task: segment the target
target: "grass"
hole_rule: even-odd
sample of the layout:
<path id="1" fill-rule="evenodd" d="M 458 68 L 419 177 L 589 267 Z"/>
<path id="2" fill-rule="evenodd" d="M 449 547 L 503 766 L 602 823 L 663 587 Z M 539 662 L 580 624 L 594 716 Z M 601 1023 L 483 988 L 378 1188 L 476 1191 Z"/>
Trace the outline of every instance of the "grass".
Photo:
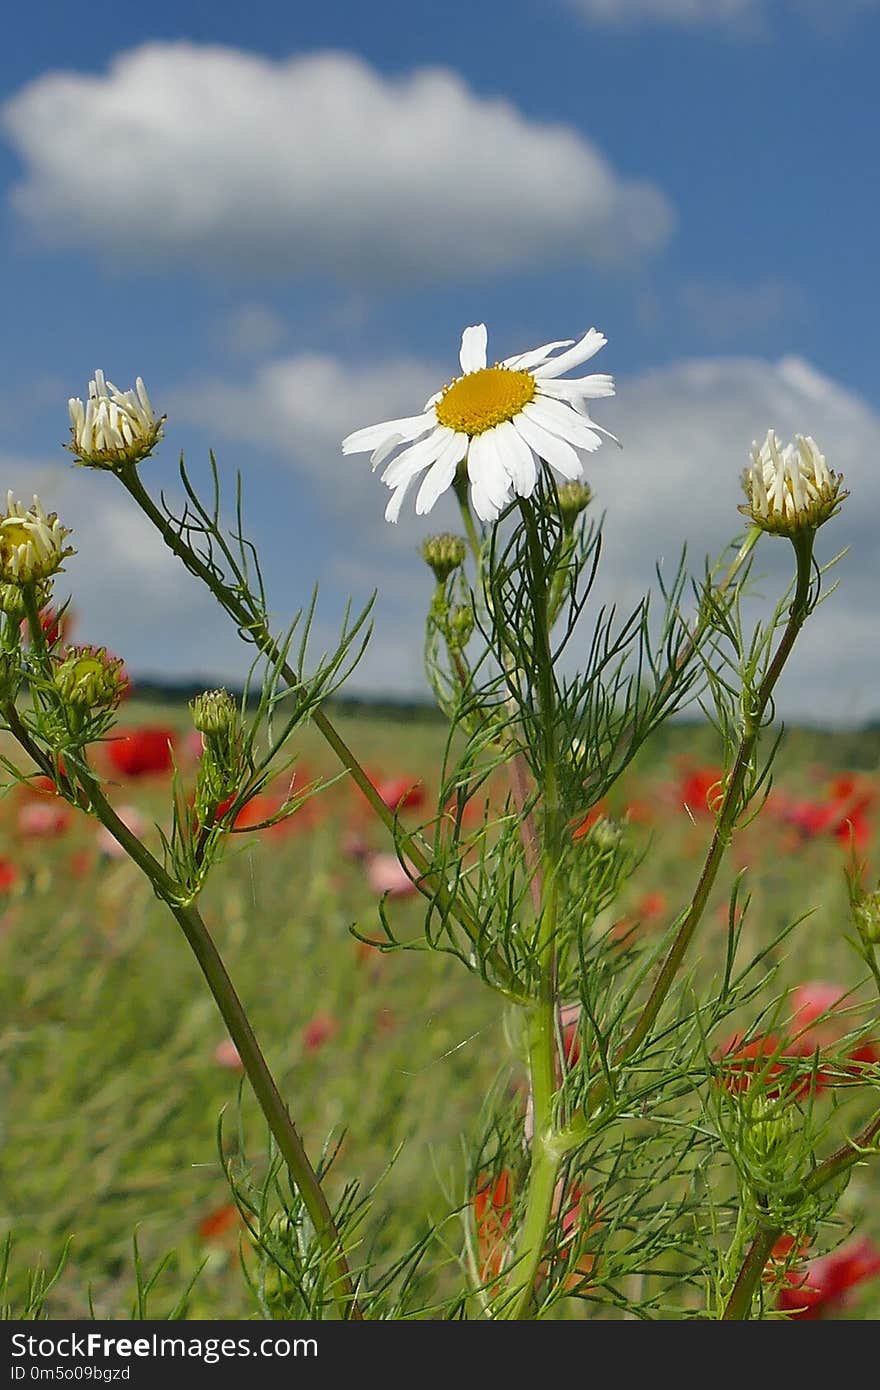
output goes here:
<path id="1" fill-rule="evenodd" d="M 20 794 L 13 790 L 0 805 L 0 856 L 15 863 L 19 874 L 0 911 L 0 1236 L 14 1236 L 6 1296 L 16 1310 L 25 1304 L 29 1267 L 54 1268 L 69 1241 L 67 1260 L 47 1299 L 47 1312 L 57 1317 L 127 1316 L 137 1307 L 132 1240 L 136 1230 L 140 1261 L 150 1271 L 173 1252 L 145 1311 L 156 1318 L 172 1312 L 189 1281 L 196 1280 L 182 1311 L 190 1318 L 241 1318 L 257 1312 L 237 1263 L 239 1236 L 217 1150 L 218 1118 L 223 1112 L 225 1153 L 239 1145 L 238 1106 L 249 1159 L 259 1169 L 265 1153 L 265 1128 L 237 1073 L 216 1060 L 224 1029 L 178 929 L 131 864 L 98 854 L 93 824 L 80 817 L 57 837 L 22 837 L 19 826 Z M 389 1257 L 465 1198 L 463 1143 L 477 1133 L 481 1099 L 510 1058 L 503 1008 L 454 961 L 424 952 L 384 956 L 358 944 L 349 931 L 376 932 L 376 902 L 360 862 L 343 854 L 346 837 L 356 833 L 377 849 L 387 849 L 354 788 L 339 781 L 284 829 L 237 837 L 204 894 L 203 909 L 313 1157 L 330 1133 L 342 1138 L 335 1179 L 378 1180 L 394 1151 L 402 1151 L 379 1189 L 372 1230 L 380 1249 Z M 753 948 L 794 917 L 813 909 L 779 966 L 783 983 L 828 979 L 847 988 L 864 973 L 846 945 L 845 849 L 829 835 L 805 841 L 759 822 L 738 836 L 707 922 L 699 957 L 706 970 L 717 963 L 730 884 L 737 868 L 746 868 L 753 900 L 745 931 Z M 710 729 L 670 725 L 622 783 L 610 811 L 633 810 L 632 832 L 650 850 L 610 917 L 641 920 L 641 930 L 662 931 L 686 899 L 711 826 L 697 807 L 692 820 L 674 798 L 683 760 L 711 762 L 716 753 Z M 341 715 L 341 730 L 377 774 L 425 776 L 430 796 L 445 734 L 439 722 Z M 836 735 L 797 729 L 787 738 L 778 767 L 779 783 L 793 796 L 814 795 L 830 773 L 850 768 L 876 786 L 880 733 Z M 133 804 L 159 823 L 167 822 L 167 781 L 160 776 L 110 787 L 116 805 Z M 880 1211 L 870 1192 L 876 1169 L 859 1169 L 844 1201 L 862 1232 L 880 1233 Z M 162 722 L 185 728 L 185 709 L 130 703 L 123 722 Z M 336 771 L 319 741 L 307 730 L 301 746 L 303 777 Z M 422 918 L 418 899 L 388 905 L 399 934 L 417 936 Z M 880 1316 L 880 1302 L 866 1285 L 848 1316 Z M 443 1230 L 451 1253 L 461 1249 L 461 1226 L 454 1216 Z"/>

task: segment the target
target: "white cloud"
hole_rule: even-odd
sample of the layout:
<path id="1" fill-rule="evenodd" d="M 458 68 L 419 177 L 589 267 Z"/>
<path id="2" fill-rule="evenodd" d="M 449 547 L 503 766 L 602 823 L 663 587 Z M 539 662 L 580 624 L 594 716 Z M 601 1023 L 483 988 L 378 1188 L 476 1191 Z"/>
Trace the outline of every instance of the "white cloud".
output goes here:
<path id="1" fill-rule="evenodd" d="M 744 524 L 736 508 L 742 500 L 740 477 L 752 441 L 772 426 L 786 438 L 811 432 L 854 495 L 820 535 L 820 558 L 827 559 L 846 544 L 852 548 L 839 567 L 840 587 L 810 620 L 781 688 L 780 710 L 790 715 L 857 721 L 880 711 L 880 650 L 870 636 L 876 627 L 876 518 L 880 513 L 880 479 L 873 461 L 880 455 L 880 419 L 866 403 L 798 357 L 771 362 L 753 358 L 720 358 L 682 362 L 620 381 L 618 399 L 603 404 L 602 420 L 623 437 L 623 451 L 606 446 L 589 465 L 598 507 L 607 511 L 598 599 L 633 605 L 647 588 L 656 588 L 653 563 L 661 557 L 667 574 L 687 541 L 693 571 L 700 572 L 705 554 L 717 554 Z M 347 367 L 328 357 L 295 357 L 264 365 L 243 387 L 203 381 L 197 391 L 182 394 L 173 407 L 204 426 L 209 436 L 254 437 L 276 451 L 324 501 L 326 516 L 341 539 L 331 570 L 336 582 L 361 594 L 378 585 L 381 595 L 374 648 L 358 679 L 376 690 L 417 687 L 420 629 L 425 599 L 422 566 L 414 551 L 423 533 L 457 526 L 453 507 L 420 522 L 405 511 L 396 529 L 381 520 L 387 493 L 364 459 L 340 457 L 338 440 L 352 427 L 419 408 L 444 371 L 408 359 Z M 791 573 L 790 547 L 769 537 L 759 551 L 764 594 L 779 595 Z"/>
<path id="2" fill-rule="evenodd" d="M 448 68 L 426 68 L 400 78 L 386 77 L 357 57 L 339 51 L 311 54 L 278 61 L 230 48 L 154 42 L 119 55 L 104 75 L 52 71 L 32 81 L 6 103 L 2 122 L 24 165 L 24 176 L 11 195 L 21 217 L 49 244 L 87 248 L 117 267 L 177 264 L 244 279 L 329 275 L 355 286 L 398 281 L 444 281 L 566 260 L 627 261 L 659 248 L 670 235 L 673 217 L 669 201 L 652 183 L 621 176 L 592 142 L 570 127 L 529 120 L 508 100 L 480 96 Z"/>
<path id="3" fill-rule="evenodd" d="M 735 29 L 745 33 L 761 33 L 772 15 L 791 11 L 804 17 L 822 31 L 837 30 L 841 25 L 861 12 L 875 8 L 880 0 L 837 0 L 832 4 L 827 0 L 569 0 L 569 4 L 594 23 L 620 27 L 634 27 L 643 23 L 666 24 L 696 29 L 717 28 Z"/>
<path id="4" fill-rule="evenodd" d="M 594 21 L 615 25 L 630 25 L 645 21 L 693 26 L 715 26 L 741 22 L 745 18 L 751 18 L 762 9 L 761 0 L 569 0 L 572 5 Z"/>

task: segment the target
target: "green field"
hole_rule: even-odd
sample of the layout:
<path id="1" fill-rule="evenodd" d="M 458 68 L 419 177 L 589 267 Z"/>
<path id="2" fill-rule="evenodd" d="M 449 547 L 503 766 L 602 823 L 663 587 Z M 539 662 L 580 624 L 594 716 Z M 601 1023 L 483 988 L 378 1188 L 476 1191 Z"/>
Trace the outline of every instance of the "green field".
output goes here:
<path id="1" fill-rule="evenodd" d="M 95 825 L 80 816 L 56 834 L 24 833 L 21 790 L 13 788 L 0 805 L 0 858 L 13 866 L 0 914 L 1 1234 L 14 1236 L 5 1296 L 14 1314 L 24 1306 L 30 1267 L 54 1268 L 69 1240 L 67 1260 L 45 1307 L 52 1317 L 130 1317 L 135 1306 L 134 1233 L 147 1271 L 174 1252 L 147 1305 L 148 1316 L 166 1316 L 189 1281 L 195 1280 L 183 1312 L 192 1318 L 261 1316 L 240 1269 L 238 1223 L 217 1151 L 220 1112 L 227 1155 L 243 1144 L 257 1177 L 265 1161 L 266 1132 L 250 1095 L 239 1096 L 239 1073 L 216 1060 L 224 1028 L 176 925 L 131 863 L 98 852 Z M 387 848 L 354 787 L 340 780 L 282 829 L 237 836 L 204 893 L 203 910 L 313 1156 L 331 1134 L 342 1139 L 332 1181 L 376 1181 L 397 1149 L 400 1154 L 379 1188 L 369 1230 L 385 1259 L 466 1200 L 463 1146 L 477 1134 L 483 1095 L 502 1071 L 512 1086 L 517 1079 L 500 1002 L 453 960 L 429 953 L 384 955 L 355 941 L 351 926 L 368 936 L 378 931 L 376 898 L 365 875 L 363 855 Z M 846 990 L 865 973 L 843 940 L 848 928 L 845 836 L 764 816 L 736 838 L 696 956 L 701 970 L 718 966 L 732 876 L 744 867 L 752 896 L 743 949 L 755 949 L 795 917 L 812 912 L 790 941 L 768 996 L 809 981 L 829 981 Z M 662 933 L 686 900 L 712 825 L 704 807 L 684 808 L 679 789 L 689 770 L 718 758 L 711 729 L 667 725 L 618 786 L 609 813 L 630 816 L 627 832 L 647 854 L 603 928 L 620 922 L 640 933 Z M 869 817 L 880 757 L 880 735 L 791 731 L 776 768 L 777 789 L 794 803 L 826 798 L 834 775 L 849 771 Z M 376 775 L 424 778 L 430 808 L 445 729 L 432 719 L 341 715 L 340 728 Z M 168 779 L 146 776 L 109 787 L 112 800 L 168 824 Z M 876 1169 L 864 1167 L 852 1179 L 842 1207 L 862 1235 L 880 1236 Z M 460 1218 L 452 1216 L 429 1257 L 441 1290 L 459 1279 Z M 186 710 L 131 702 L 123 708 L 122 724 L 161 722 L 185 729 Z M 303 777 L 336 772 L 323 745 L 306 729 L 300 745 Z M 400 935 L 417 935 L 423 913 L 416 897 L 386 907 Z M 880 1317 L 880 1280 L 861 1287 L 841 1317 Z M 866 854 L 872 886 L 879 867 L 870 847 Z M 355 835 L 364 841 L 360 860 L 348 853 Z"/>

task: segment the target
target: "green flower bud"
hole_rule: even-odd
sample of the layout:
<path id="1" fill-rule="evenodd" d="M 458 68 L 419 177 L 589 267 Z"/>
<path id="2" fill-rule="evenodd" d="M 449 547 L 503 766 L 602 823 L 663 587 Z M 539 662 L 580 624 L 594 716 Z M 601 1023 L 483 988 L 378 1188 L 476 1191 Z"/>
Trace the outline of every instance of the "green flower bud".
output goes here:
<path id="1" fill-rule="evenodd" d="M 239 713 L 237 704 L 225 689 L 221 688 L 212 691 L 204 692 L 189 702 L 195 729 L 206 737 L 217 737 L 234 734 L 238 731 Z"/>
<path id="2" fill-rule="evenodd" d="M 423 544 L 421 550 L 422 557 L 432 570 L 438 582 L 443 583 L 464 562 L 466 550 L 465 541 L 460 537 L 448 533 L 428 538 Z"/>
<path id="3" fill-rule="evenodd" d="M 745 1161 L 755 1174 L 778 1179 L 786 1174 L 789 1164 L 789 1150 L 794 1132 L 795 1117 L 791 1107 L 783 1107 L 779 1101 L 757 1094 L 749 1103 L 742 1132 L 742 1150 Z"/>
<path id="4" fill-rule="evenodd" d="M 474 626 L 474 616 L 472 608 L 468 605 L 457 605 L 450 612 L 447 623 L 447 639 L 451 648 L 455 650 L 462 650 L 467 644 L 473 632 Z"/>
<path id="5" fill-rule="evenodd" d="M 854 901 L 852 907 L 853 920 L 860 935 L 867 944 L 874 945 L 880 943 L 880 888 Z"/>
<path id="6" fill-rule="evenodd" d="M 559 486 L 557 490 L 559 508 L 565 530 L 570 531 L 580 513 L 586 509 L 592 498 L 592 492 L 588 485 L 578 481 L 569 481 Z"/>
<path id="7" fill-rule="evenodd" d="M 54 684 L 67 704 L 82 709 L 112 709 L 117 705 L 128 684 L 122 659 L 111 656 L 104 647 L 78 646 L 69 649 L 54 670 Z"/>
<path id="8" fill-rule="evenodd" d="M 622 839 L 624 827 L 620 822 L 608 817 L 602 817 L 594 823 L 589 832 L 589 839 L 598 850 L 606 852 L 617 849 Z"/>
<path id="9" fill-rule="evenodd" d="M 6 615 L 14 622 L 20 622 L 26 617 L 26 610 L 23 599 L 21 587 L 17 583 L 0 583 L 0 611 Z M 35 600 L 38 611 L 45 607 L 51 598 L 52 587 L 50 580 L 45 580 L 36 585 L 35 592 Z"/>

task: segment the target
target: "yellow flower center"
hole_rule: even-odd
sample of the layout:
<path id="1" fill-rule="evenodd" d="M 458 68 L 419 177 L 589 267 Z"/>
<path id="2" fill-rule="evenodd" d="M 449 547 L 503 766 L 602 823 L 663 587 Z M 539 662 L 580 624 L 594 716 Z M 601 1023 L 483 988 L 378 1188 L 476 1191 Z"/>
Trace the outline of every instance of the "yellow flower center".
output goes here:
<path id="1" fill-rule="evenodd" d="M 29 543 L 33 538 L 32 530 L 22 521 L 14 519 L 6 519 L 0 526 L 0 546 L 7 555 L 20 546 Z"/>
<path id="2" fill-rule="evenodd" d="M 497 365 L 467 374 L 457 379 L 447 387 L 435 408 L 437 419 L 444 426 L 473 437 L 515 417 L 536 395 L 536 383 L 530 372 L 510 370 Z"/>

